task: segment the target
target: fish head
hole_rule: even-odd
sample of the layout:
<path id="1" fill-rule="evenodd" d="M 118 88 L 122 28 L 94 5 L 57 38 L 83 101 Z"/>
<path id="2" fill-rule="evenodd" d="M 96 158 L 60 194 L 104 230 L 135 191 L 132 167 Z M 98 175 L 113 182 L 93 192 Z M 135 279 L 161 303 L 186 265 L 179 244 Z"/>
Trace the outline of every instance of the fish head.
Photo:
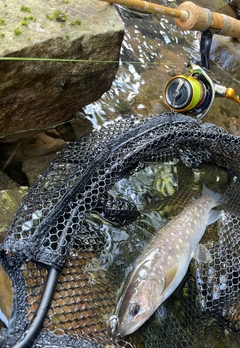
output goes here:
<path id="1" fill-rule="evenodd" d="M 139 268 L 130 281 L 124 294 L 119 303 L 118 318 L 118 332 L 124 335 L 128 335 L 132 333 L 138 329 L 155 311 L 158 308 L 161 301 L 161 298 L 164 287 L 164 276 L 159 275 L 156 278 L 153 273 L 151 273 L 148 267 L 143 266 Z"/>

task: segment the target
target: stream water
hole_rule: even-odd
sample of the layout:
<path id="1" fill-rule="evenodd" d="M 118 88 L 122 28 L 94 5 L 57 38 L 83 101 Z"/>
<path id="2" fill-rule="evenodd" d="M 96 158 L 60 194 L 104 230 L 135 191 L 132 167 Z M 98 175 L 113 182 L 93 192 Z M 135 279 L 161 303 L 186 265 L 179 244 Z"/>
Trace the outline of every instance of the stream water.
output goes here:
<path id="1" fill-rule="evenodd" d="M 148 116 L 168 111 L 163 98 L 164 87 L 169 78 L 177 74 L 184 74 L 186 70 L 186 63 L 193 60 L 200 62 L 200 34 L 196 32 L 180 32 L 176 26 L 173 19 L 158 15 L 138 13 L 122 7 L 117 7 L 125 26 L 125 34 L 122 46 L 119 70 L 110 90 L 106 93 L 96 102 L 86 107 L 84 111 L 95 127 L 101 125 L 106 121 L 115 119 L 118 115 L 135 115 Z M 111 235 L 112 244 L 107 254 L 102 254 L 100 259 L 107 268 L 117 275 L 118 279 L 125 276 L 121 273 L 126 268 L 126 264 L 131 264 L 133 252 L 142 248 L 152 231 L 156 230 L 155 219 L 159 225 L 159 209 L 155 208 L 144 215 L 144 224 L 150 225 L 138 226 L 138 232 L 131 235 L 133 239 L 129 240 L 127 236 L 127 232 L 122 229 L 120 234 L 113 229 L 108 230 L 108 234 Z M 209 113 L 204 119 L 204 121 L 213 123 L 222 127 L 231 132 L 232 128 L 232 118 L 238 118 L 240 109 L 233 101 L 217 98 L 214 102 Z M 214 331 L 207 333 L 206 337 L 199 338 L 194 342 L 198 348 L 206 345 L 209 340 L 210 346 L 223 347 L 237 347 L 237 339 L 229 335 L 230 342 L 226 343 L 226 339 L 219 338 Z M 230 76 L 211 60 L 210 69 L 216 82 L 227 87 L 232 87 L 239 93 L 240 89 L 234 76 Z M 137 187 L 136 192 L 131 181 L 131 190 L 126 187 L 126 182 L 122 181 L 117 185 L 118 192 L 128 192 L 129 196 L 134 195 L 134 202 L 141 204 L 136 193 L 144 191 L 142 187 Z M 210 2 L 203 0 L 196 3 L 201 6 L 206 7 L 213 11 L 227 4 L 222 0 Z M 157 347 L 153 344 L 160 344 L 153 340 L 152 331 L 149 340 L 145 337 L 145 347 Z M 179 5 L 182 1 L 167 1 L 169 6 Z M 159 4 L 165 4 L 166 1 L 154 1 Z M 144 173 L 144 180 L 150 176 Z M 92 221 L 96 224 L 96 215 Z M 174 190 L 174 185 L 169 188 Z M 211 338 L 215 343 L 210 343 Z M 178 307 L 177 315 L 180 315 Z M 114 239 L 117 235 L 116 244 Z"/>
<path id="2" fill-rule="evenodd" d="M 89 105 L 85 108 L 85 112 L 94 126 L 101 125 L 107 120 L 115 119 L 117 116 L 127 114 L 147 116 L 157 114 L 168 110 L 163 99 L 163 93 L 165 84 L 173 75 L 186 73 L 186 63 L 193 60 L 200 62 L 200 36 L 199 32 L 191 31 L 180 31 L 172 18 L 153 14 L 138 13 L 124 7 L 116 6 L 121 16 L 125 26 L 125 34 L 122 46 L 119 70 L 110 90 L 103 95 L 97 102 Z M 240 108 L 232 101 L 225 99 L 215 98 L 214 103 L 204 121 L 216 124 L 229 130 L 232 117 L 238 117 Z M 238 94 L 240 89 L 233 76 L 230 76 L 213 62 L 211 60 L 210 65 L 210 69 L 216 82 L 225 86 L 234 88 Z M 215 11 L 226 4 L 225 0 L 212 1 L 200 0 L 197 4 Z M 155 1 L 155 3 L 162 4 L 166 4 L 171 7 L 178 6 L 182 1 Z"/>

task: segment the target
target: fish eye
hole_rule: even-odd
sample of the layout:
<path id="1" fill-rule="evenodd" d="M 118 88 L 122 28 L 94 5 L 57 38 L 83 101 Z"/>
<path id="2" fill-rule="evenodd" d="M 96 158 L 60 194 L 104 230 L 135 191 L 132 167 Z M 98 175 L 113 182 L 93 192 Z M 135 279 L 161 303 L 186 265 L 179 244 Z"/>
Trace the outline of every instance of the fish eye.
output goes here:
<path id="1" fill-rule="evenodd" d="M 132 316 L 136 316 L 139 312 L 140 310 L 140 306 L 138 304 L 134 303 L 135 304 L 131 304 L 129 308 L 129 312 Z"/>

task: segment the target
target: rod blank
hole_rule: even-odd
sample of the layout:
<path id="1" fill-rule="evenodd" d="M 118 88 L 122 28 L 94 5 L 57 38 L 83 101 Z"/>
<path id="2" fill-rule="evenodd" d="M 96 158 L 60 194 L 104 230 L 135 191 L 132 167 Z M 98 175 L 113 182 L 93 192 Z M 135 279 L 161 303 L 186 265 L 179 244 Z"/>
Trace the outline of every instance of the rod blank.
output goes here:
<path id="1" fill-rule="evenodd" d="M 133 8 L 147 12 L 153 12 L 158 13 L 163 15 L 167 15 L 172 17 L 181 19 L 183 21 L 187 20 L 189 15 L 187 11 L 183 10 L 184 11 L 179 11 L 178 9 L 168 8 L 170 7 L 163 6 L 145 1 L 139 0 L 101 0 L 99 1 L 104 1 L 109 3 L 113 3 L 125 6 L 133 7 Z"/>
<path id="2" fill-rule="evenodd" d="M 154 12 L 160 14 L 169 16 L 174 17 L 177 25 L 181 30 L 199 30 L 203 31 L 208 29 L 212 29 L 214 34 L 215 33 L 222 35 L 236 38 L 240 38 L 240 21 L 226 15 L 220 13 L 212 12 L 209 10 L 201 7 L 189 1 L 184 2 L 177 8 L 179 9 L 174 9 L 145 1 L 137 0 L 99 0 L 104 2 L 119 4 L 125 6 L 129 6 L 133 8 L 147 12 Z"/>

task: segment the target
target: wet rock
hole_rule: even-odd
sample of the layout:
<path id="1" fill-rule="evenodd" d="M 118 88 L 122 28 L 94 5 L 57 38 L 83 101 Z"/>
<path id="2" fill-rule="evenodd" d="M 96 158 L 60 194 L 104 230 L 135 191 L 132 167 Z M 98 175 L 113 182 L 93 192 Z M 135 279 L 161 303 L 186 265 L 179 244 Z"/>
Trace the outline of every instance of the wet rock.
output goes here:
<path id="1" fill-rule="evenodd" d="M 61 150 L 65 147 L 66 143 L 63 139 L 52 137 L 54 136 L 58 136 L 59 135 L 56 130 L 50 130 L 50 133 L 46 132 L 42 132 L 37 134 L 33 137 L 32 137 L 22 144 L 19 151 L 21 154 L 21 158 L 34 157 L 44 155 L 55 152 Z"/>
<path id="2" fill-rule="evenodd" d="M 214 35 L 211 47 L 210 58 L 217 64 L 227 72 L 238 82 L 240 81 L 240 73 L 238 67 L 239 67 L 240 51 L 240 41 L 237 39 L 225 36 L 218 35 Z M 238 12 L 240 8 L 240 0 L 227 0 L 228 5 L 223 6 L 216 11 L 236 19 L 238 18 Z"/>
<path id="3" fill-rule="evenodd" d="M 71 125 L 74 135 L 74 139 L 80 139 L 80 137 L 92 131 L 93 127 L 91 122 L 85 118 L 85 114 L 81 112 L 78 112 L 76 115 L 75 119 L 71 121 Z"/>
<path id="4" fill-rule="evenodd" d="M 232 76 L 232 78 L 238 82 L 240 82 L 240 72 L 239 68 L 240 52 L 240 41 L 237 39 L 222 36 L 214 35 L 210 54 L 210 58 L 217 64 Z"/>
<path id="5" fill-rule="evenodd" d="M 229 5 L 235 12 L 238 16 L 239 18 L 240 12 L 240 0 L 226 0 L 226 1 Z"/>
<path id="6" fill-rule="evenodd" d="M 51 1 L 45 0 L 37 2 L 33 0 L 25 0 L 23 5 L 22 0 L 1 0 L 0 5 L 0 57 L 50 58 L 59 59 L 83 60 L 80 62 L 28 60 L 10 61 L 4 60 L 0 61 L 0 73 L 1 77 L 0 94 L 0 137 L 9 137 L 3 141 L 11 141 L 30 135 L 26 131 L 35 130 L 40 131 L 57 125 L 72 118 L 74 114 L 86 105 L 98 99 L 105 91 L 109 89 L 118 67 L 119 52 L 123 33 L 123 25 L 114 7 L 106 3 L 95 0 L 79 0 Z M 101 60 L 114 61 L 109 64 L 102 64 Z"/>
<path id="7" fill-rule="evenodd" d="M 213 37 L 210 53 L 210 59 L 212 60 L 221 68 L 226 72 L 234 79 L 239 82 L 240 80 L 240 73 L 238 68 L 240 55 L 240 40 L 221 35 L 215 34 Z M 240 8 L 240 0 L 219 0 L 211 3 L 207 0 L 200 0 L 198 5 L 205 8 L 209 8 L 210 10 L 215 12 L 224 14 L 237 20 L 238 16 L 238 7 Z M 200 40 L 200 34 L 199 37 Z"/>
<path id="8" fill-rule="evenodd" d="M 38 133 L 33 136 L 23 139 L 13 143 L 0 143 L 0 146 L 2 155 L 0 159 L 0 167 L 3 167 L 8 176 L 0 177 L 0 188 L 6 189 L 8 181 L 6 181 L 6 178 L 15 180 L 20 185 L 27 185 L 32 186 L 43 172 L 47 169 L 51 162 L 55 159 L 57 152 L 61 151 L 66 145 L 66 141 L 72 141 L 79 138 L 92 130 L 92 123 L 87 119 L 83 113 L 77 112 L 76 116 L 72 121 L 54 128 Z M 18 186 L 16 182 L 14 187 Z"/>
<path id="9" fill-rule="evenodd" d="M 238 118 L 233 117 L 230 119 L 230 123 L 229 132 L 234 135 L 239 136 L 240 136 L 240 119 Z"/>
<path id="10" fill-rule="evenodd" d="M 4 173 L 1 170 L 0 173 L 0 190 L 13 189 L 18 187 L 18 185 Z"/>
<path id="11" fill-rule="evenodd" d="M 23 161 L 22 166 L 22 170 L 26 175 L 28 180 L 29 186 L 31 186 L 39 179 L 39 175 L 43 173 L 48 167 L 55 158 L 57 154 L 51 154 L 47 155 L 29 158 Z"/>
<path id="12" fill-rule="evenodd" d="M 1 143 L 2 158 L 1 159 L 0 164 L 8 175 L 15 181 L 21 185 L 31 185 L 38 179 L 39 175 L 43 173 L 54 159 L 57 152 L 61 150 L 65 147 L 66 143 L 63 137 L 65 137 L 64 132 L 68 131 L 67 125 L 58 132 L 56 129 L 50 129 L 45 132 L 41 132 L 33 136 L 14 143 Z M 71 132 L 73 133 L 72 127 Z"/>
<path id="13" fill-rule="evenodd" d="M 0 244 L 4 238 L 7 231 L 14 215 L 24 195 L 28 194 L 28 187 L 17 187 L 17 188 L 9 190 L 4 190 L 0 191 Z"/>
<path id="14" fill-rule="evenodd" d="M 0 243 L 2 242 L 5 236 L 11 222 L 14 214 L 18 207 L 21 201 L 23 196 L 28 192 L 28 188 L 24 187 L 19 187 L 19 185 L 7 176 L 4 172 L 0 171 Z"/>
<path id="15" fill-rule="evenodd" d="M 31 137 L 26 138 L 18 142 L 12 143 L 1 143 L 1 147 L 4 153 L 3 155 L 5 159 L 10 156 L 17 160 L 21 160 L 30 157 L 34 157 L 44 155 L 51 153 L 55 153 L 61 150 L 65 147 L 66 143 L 64 139 L 62 139 L 60 133 L 55 129 L 50 129 L 45 132 L 38 133 Z"/>
<path id="16" fill-rule="evenodd" d="M 233 305 L 232 305 L 227 309 L 229 310 L 224 310 L 224 315 L 225 319 L 229 320 L 231 324 L 236 331 L 240 331 L 240 300 L 239 295 L 238 297 Z"/>

